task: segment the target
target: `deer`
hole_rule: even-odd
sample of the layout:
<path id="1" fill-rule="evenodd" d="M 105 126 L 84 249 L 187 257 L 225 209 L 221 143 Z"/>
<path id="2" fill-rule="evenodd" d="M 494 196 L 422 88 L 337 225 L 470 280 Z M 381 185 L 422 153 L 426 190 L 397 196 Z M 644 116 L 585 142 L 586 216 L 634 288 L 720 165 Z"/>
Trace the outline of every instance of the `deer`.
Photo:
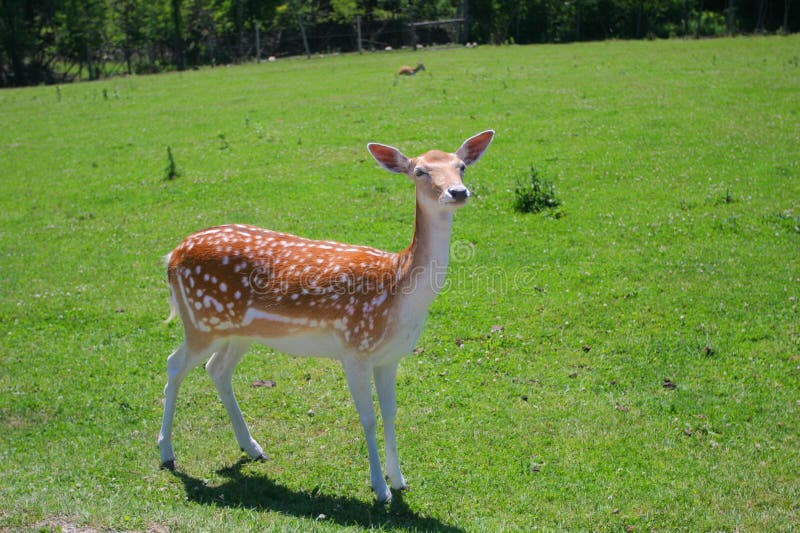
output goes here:
<path id="1" fill-rule="evenodd" d="M 404 75 L 408 76 L 412 76 L 421 70 L 425 70 L 425 66 L 421 63 L 417 63 L 419 64 L 414 68 L 407 66 L 403 66 L 398 69 L 397 74 L 399 76 Z"/>
<path id="2" fill-rule="evenodd" d="M 394 147 L 370 142 L 366 148 L 380 166 L 392 173 L 405 174 L 415 185 L 415 225 L 410 245 L 396 254 L 365 246 L 310 239 L 242 224 L 229 224 L 208 228 L 189 235 L 166 256 L 171 311 L 169 320 L 180 316 L 185 339 L 168 358 L 162 425 L 158 437 L 162 469 L 176 469 L 172 435 L 178 390 L 186 374 L 203 361 L 229 417 L 238 445 L 253 460 L 267 460 L 264 450 L 251 435 L 232 389 L 233 370 L 253 343 L 260 343 L 288 355 L 326 357 L 341 361 L 367 444 L 371 486 L 379 502 L 388 502 L 393 497 L 382 471 L 376 436 L 377 423 L 372 386 L 373 378 L 384 428 L 386 474 L 393 490 L 405 490 L 408 486 L 401 471 L 395 434 L 397 372 L 399 360 L 414 351 L 430 305 L 444 285 L 454 212 L 468 203 L 470 192 L 463 182 L 464 169 L 478 161 L 493 139 L 494 130 L 488 130 L 466 139 L 454 154 L 434 149 L 411 159 Z"/>

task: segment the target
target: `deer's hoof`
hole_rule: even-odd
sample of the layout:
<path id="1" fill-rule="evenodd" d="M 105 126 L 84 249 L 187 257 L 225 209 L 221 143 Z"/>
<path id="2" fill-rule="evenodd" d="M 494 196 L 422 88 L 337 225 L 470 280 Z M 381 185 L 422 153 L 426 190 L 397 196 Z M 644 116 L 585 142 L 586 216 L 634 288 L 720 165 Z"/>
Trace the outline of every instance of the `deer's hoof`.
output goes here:
<path id="1" fill-rule="evenodd" d="M 392 499 L 392 494 L 387 485 L 384 490 L 376 491 L 377 502 L 382 504 L 386 503 L 390 503 Z"/>
<path id="2" fill-rule="evenodd" d="M 175 463 L 174 459 L 162 462 L 160 468 L 163 470 L 175 471 Z"/>

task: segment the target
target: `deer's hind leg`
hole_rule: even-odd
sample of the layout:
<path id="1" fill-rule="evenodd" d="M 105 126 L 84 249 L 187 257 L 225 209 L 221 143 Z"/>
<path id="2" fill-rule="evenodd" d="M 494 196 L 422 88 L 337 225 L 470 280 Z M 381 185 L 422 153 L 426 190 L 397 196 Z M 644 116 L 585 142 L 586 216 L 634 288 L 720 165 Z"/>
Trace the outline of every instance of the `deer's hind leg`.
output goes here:
<path id="1" fill-rule="evenodd" d="M 232 376 L 235 368 L 249 347 L 250 342 L 230 341 L 212 356 L 206 365 L 206 371 L 213 380 L 221 400 L 228 414 L 238 443 L 241 449 L 249 455 L 251 459 L 260 460 L 267 459 L 262 448 L 250 433 L 234 394 L 232 384 Z"/>
<path id="2" fill-rule="evenodd" d="M 188 372 L 200 364 L 208 351 L 189 348 L 188 343 L 184 342 L 167 358 L 167 368 L 168 380 L 164 390 L 164 409 L 161 428 L 158 438 L 162 468 L 173 470 L 175 468 L 174 451 L 172 441 L 172 432 L 176 406 L 177 395 L 182 382 Z"/>

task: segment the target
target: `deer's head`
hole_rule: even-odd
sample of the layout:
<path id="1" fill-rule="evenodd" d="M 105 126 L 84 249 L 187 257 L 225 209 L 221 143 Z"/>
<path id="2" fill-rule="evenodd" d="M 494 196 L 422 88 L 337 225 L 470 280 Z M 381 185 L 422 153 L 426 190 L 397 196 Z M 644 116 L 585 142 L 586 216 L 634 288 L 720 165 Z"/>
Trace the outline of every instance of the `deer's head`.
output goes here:
<path id="1" fill-rule="evenodd" d="M 433 149 L 415 158 L 408 158 L 396 148 L 376 143 L 368 143 L 368 150 L 380 165 L 391 172 L 405 174 L 415 183 L 418 201 L 427 208 L 451 210 L 465 205 L 471 194 L 463 182 L 463 175 L 466 167 L 476 162 L 482 155 L 493 139 L 494 130 L 487 130 L 466 140 L 454 154 Z"/>

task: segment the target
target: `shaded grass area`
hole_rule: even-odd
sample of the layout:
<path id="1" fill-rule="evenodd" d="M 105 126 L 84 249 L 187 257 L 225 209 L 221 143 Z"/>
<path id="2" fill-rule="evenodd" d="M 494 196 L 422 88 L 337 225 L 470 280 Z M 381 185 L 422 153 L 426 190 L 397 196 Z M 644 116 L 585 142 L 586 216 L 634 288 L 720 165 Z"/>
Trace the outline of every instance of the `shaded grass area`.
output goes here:
<path id="1" fill-rule="evenodd" d="M 397 494 L 390 505 L 365 502 L 357 499 L 320 494 L 317 488 L 309 492 L 294 491 L 273 481 L 267 477 L 243 473 L 242 467 L 246 458 L 217 472 L 227 480 L 223 483 L 210 487 L 202 480 L 179 471 L 174 474 L 184 485 L 189 500 L 204 505 L 280 513 L 310 520 L 325 521 L 329 519 L 340 525 L 364 527 L 379 527 L 387 529 L 409 528 L 431 531 L 459 532 L 463 529 L 445 524 L 434 518 L 416 515 L 405 502 L 402 493 Z M 330 517 L 326 513 L 333 513 Z"/>
<path id="2" fill-rule="evenodd" d="M 354 530 L 527 531 L 539 529 L 778 530 L 798 521 L 800 406 L 800 254 L 800 115 L 797 37 L 701 41 L 621 42 L 424 52 L 427 71 L 394 84 L 394 66 L 416 60 L 412 53 L 330 57 L 62 86 L 0 91 L 0 336 L 0 461 L 0 527 L 33 529 L 44 523 L 127 530 Z M 160 471 L 156 445 L 167 356 L 181 340 L 178 324 L 165 325 L 167 292 L 161 257 L 189 232 L 221 222 L 245 222 L 314 237 L 399 249 L 412 237 L 412 185 L 377 168 L 364 148 L 369 140 L 394 145 L 410 156 L 431 148 L 454 150 L 465 137 L 491 127 L 499 133 L 483 159 L 465 177 L 475 197 L 455 218 L 449 285 L 432 308 L 417 354 L 400 364 L 398 433 L 401 461 L 412 489 L 386 508 L 372 502 L 363 436 L 340 367 L 332 361 L 287 358 L 258 347 L 240 366 L 233 380 L 245 417 L 272 460 L 264 463 L 242 462 L 223 408 L 203 371 L 192 372 L 180 392 L 175 434 L 178 473 Z M 561 217 L 514 212 L 514 184 L 529 176 L 531 164 L 557 188 Z M 180 175 L 166 181 L 168 145 Z M 271 389 L 249 387 L 258 378 L 277 382 Z"/>

